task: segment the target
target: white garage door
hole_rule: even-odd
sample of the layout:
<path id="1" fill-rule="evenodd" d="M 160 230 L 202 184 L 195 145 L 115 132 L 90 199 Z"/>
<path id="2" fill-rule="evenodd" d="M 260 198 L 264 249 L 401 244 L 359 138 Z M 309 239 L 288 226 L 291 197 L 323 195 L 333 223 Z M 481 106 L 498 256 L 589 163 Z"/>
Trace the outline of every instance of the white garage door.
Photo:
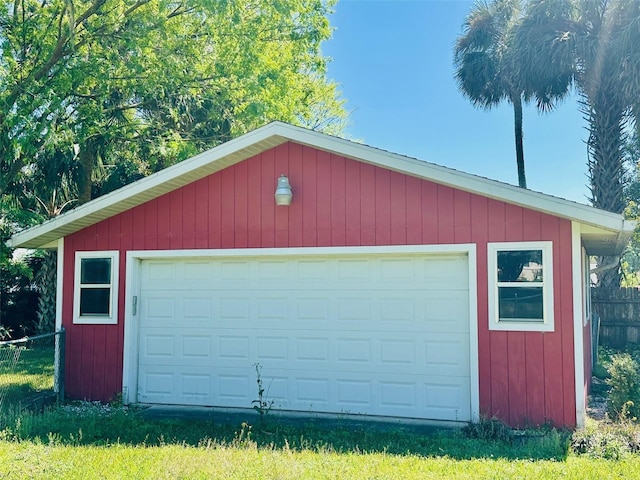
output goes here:
<path id="1" fill-rule="evenodd" d="M 469 324 L 468 260 L 466 255 L 379 254 L 375 255 L 182 259 L 142 260 L 140 270 L 140 292 L 138 366 L 138 401 L 145 403 L 202 405 L 251 408 L 251 401 L 258 399 L 255 364 L 261 365 L 265 395 L 277 409 L 304 411 L 347 413 L 464 421 L 470 421 Z"/>

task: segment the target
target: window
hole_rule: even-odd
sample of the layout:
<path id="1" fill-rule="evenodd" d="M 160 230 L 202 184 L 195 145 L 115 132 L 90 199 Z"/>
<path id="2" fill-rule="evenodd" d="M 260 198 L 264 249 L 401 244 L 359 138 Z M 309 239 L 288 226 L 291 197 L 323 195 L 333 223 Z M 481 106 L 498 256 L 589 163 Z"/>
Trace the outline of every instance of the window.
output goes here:
<path id="1" fill-rule="evenodd" d="M 117 285 L 119 262 L 119 255 L 117 251 L 109 252 L 76 252 L 75 263 L 74 316 L 74 323 L 101 324 L 117 324 Z"/>
<path id="2" fill-rule="evenodd" d="M 540 331 L 553 331 L 553 274 L 552 269 L 553 263 L 551 242 L 520 242 L 516 243 L 493 243 L 488 245 L 489 299 L 489 328 L 496 330 Z"/>

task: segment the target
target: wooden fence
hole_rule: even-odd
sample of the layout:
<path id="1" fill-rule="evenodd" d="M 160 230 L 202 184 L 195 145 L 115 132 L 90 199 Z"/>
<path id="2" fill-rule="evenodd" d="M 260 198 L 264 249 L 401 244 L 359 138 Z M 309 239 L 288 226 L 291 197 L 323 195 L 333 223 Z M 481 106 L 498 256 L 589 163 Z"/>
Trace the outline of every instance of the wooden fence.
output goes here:
<path id="1" fill-rule="evenodd" d="M 599 344 L 616 348 L 623 348 L 630 343 L 640 343 L 640 290 L 633 288 L 592 288 L 592 312 L 600 318 Z"/>

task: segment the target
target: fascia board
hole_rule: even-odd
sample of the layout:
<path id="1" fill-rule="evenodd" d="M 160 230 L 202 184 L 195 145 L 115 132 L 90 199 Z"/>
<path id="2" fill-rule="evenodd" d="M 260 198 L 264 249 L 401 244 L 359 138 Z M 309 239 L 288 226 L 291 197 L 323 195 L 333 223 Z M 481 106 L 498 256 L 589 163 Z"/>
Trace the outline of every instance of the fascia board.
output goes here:
<path id="1" fill-rule="evenodd" d="M 365 162 L 371 164 L 469 192 L 561 217 L 613 231 L 633 231 L 636 223 L 626 220 L 620 215 L 560 198 L 511 185 L 420 160 L 376 149 L 369 146 L 338 138 L 324 135 L 294 127 L 296 131 L 289 136 L 291 140 Z"/>
<path id="2" fill-rule="evenodd" d="M 312 131 L 280 122 L 274 122 L 163 170 L 90 202 L 47 222 L 17 234 L 8 241 L 10 246 L 35 248 L 52 242 L 64 236 L 134 207 L 243 160 L 286 142 L 290 141 L 412 176 L 509 203 L 536 210 L 614 232 L 632 232 L 636 223 L 623 220 L 622 216 L 552 196 L 529 190 L 382 150 L 352 141 Z"/>
<path id="3" fill-rule="evenodd" d="M 11 247 L 39 248 L 60 238 L 172 191 L 200 178 L 216 172 L 245 159 L 286 142 L 288 139 L 274 134 L 274 123 L 266 126 L 211 149 L 89 202 L 44 223 L 18 233 L 6 243 Z"/>

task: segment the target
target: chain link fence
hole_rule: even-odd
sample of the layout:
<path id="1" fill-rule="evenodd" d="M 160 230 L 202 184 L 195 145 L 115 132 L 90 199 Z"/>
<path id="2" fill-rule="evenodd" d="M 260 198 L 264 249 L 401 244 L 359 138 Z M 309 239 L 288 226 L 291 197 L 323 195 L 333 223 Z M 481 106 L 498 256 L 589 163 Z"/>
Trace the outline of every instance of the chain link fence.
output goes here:
<path id="1" fill-rule="evenodd" d="M 62 329 L 53 333 L 0 342 L 0 413 L 12 410 L 20 410 L 24 409 L 35 410 L 40 409 L 47 405 L 60 401 L 64 398 L 64 355 L 65 333 Z"/>

